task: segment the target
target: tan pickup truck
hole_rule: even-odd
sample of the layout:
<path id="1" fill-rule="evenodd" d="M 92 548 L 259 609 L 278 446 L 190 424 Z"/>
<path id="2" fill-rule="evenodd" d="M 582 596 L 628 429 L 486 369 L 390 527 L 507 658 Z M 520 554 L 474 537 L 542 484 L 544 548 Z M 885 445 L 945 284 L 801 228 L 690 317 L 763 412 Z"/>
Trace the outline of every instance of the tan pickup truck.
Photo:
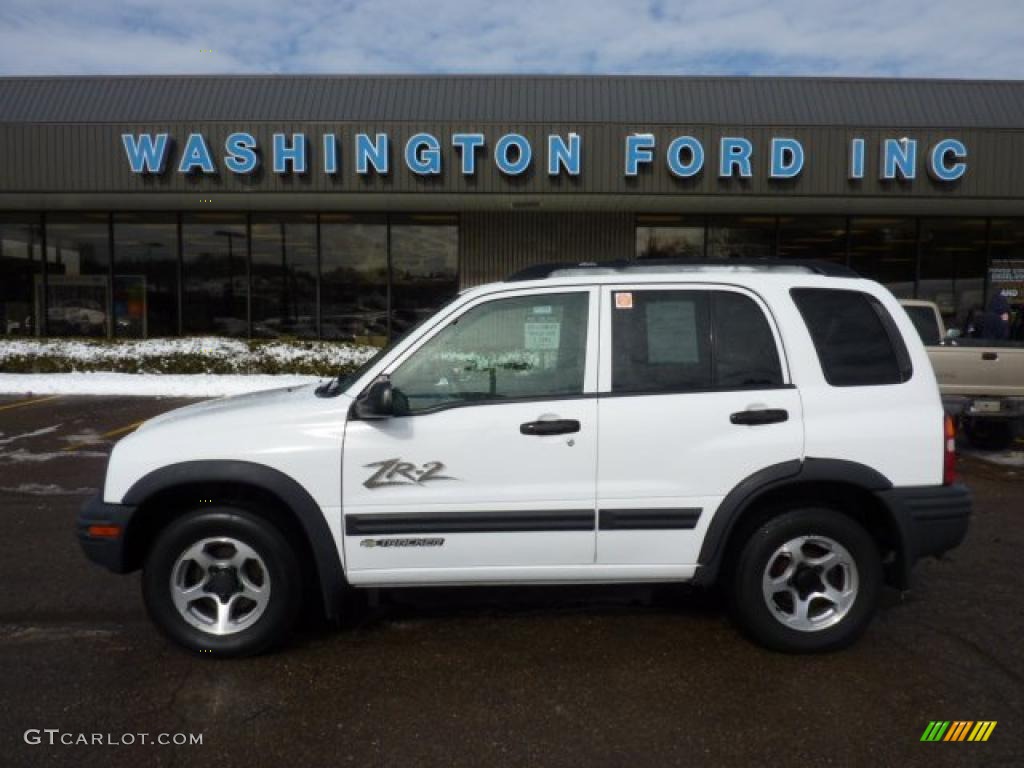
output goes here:
<path id="1" fill-rule="evenodd" d="M 1009 446 L 1024 420 L 1024 343 L 1013 341 L 997 341 L 962 337 L 956 330 L 947 330 L 937 305 L 931 302 L 918 300 L 900 300 L 922 338 L 936 375 L 947 411 L 958 417 L 965 434 L 978 448 L 1001 451 Z"/>

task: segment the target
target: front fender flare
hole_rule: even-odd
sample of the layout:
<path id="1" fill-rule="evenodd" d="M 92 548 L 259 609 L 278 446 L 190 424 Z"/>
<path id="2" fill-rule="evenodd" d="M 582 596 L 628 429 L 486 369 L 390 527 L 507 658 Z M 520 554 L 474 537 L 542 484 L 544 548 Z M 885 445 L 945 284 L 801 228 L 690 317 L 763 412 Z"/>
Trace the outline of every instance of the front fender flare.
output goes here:
<path id="1" fill-rule="evenodd" d="M 337 614 L 345 581 L 344 572 L 334 539 L 322 510 L 306 489 L 291 477 L 271 467 L 253 462 L 229 460 L 198 460 L 167 465 L 144 476 L 135 482 L 125 494 L 122 504 L 138 507 L 158 493 L 181 486 L 199 483 L 228 483 L 257 487 L 277 497 L 293 512 L 305 535 L 313 554 L 327 617 L 332 620 Z"/>

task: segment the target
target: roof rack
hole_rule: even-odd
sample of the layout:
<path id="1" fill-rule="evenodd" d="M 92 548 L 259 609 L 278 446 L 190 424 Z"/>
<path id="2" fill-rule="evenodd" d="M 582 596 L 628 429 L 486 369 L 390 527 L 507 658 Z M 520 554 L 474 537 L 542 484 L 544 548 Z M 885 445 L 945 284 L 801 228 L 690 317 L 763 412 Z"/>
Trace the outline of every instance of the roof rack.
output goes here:
<path id="1" fill-rule="evenodd" d="M 860 277 L 857 273 L 848 267 L 830 262 L 811 260 L 786 260 L 770 258 L 753 258 L 749 259 L 714 259 L 708 260 L 674 259 L 621 260 L 601 262 L 566 262 L 537 265 L 525 268 L 507 277 L 505 282 L 515 282 L 576 275 L 599 275 L 623 273 L 640 274 L 653 274 L 679 272 L 711 272 L 715 271 L 736 272 L 797 273 L 815 274 L 832 277 Z"/>

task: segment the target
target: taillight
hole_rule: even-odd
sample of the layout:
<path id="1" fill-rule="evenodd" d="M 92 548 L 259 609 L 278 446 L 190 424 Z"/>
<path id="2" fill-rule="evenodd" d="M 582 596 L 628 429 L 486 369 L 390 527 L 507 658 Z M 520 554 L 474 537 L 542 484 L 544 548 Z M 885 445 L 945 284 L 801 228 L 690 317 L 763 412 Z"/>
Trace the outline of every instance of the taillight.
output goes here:
<path id="1" fill-rule="evenodd" d="M 944 448 L 943 481 L 943 485 L 952 485 L 956 480 L 956 448 L 955 443 L 956 433 L 954 419 L 947 413 L 944 417 Z"/>

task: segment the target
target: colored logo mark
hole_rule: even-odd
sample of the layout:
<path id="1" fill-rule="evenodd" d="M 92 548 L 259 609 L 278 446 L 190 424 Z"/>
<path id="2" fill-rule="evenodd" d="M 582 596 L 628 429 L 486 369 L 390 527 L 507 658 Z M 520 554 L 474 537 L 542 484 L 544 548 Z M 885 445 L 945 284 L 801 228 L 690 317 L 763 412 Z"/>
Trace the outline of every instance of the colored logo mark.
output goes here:
<path id="1" fill-rule="evenodd" d="M 921 742 L 952 741 L 960 742 L 965 741 L 987 741 L 998 721 L 930 721 L 921 737 Z"/>

